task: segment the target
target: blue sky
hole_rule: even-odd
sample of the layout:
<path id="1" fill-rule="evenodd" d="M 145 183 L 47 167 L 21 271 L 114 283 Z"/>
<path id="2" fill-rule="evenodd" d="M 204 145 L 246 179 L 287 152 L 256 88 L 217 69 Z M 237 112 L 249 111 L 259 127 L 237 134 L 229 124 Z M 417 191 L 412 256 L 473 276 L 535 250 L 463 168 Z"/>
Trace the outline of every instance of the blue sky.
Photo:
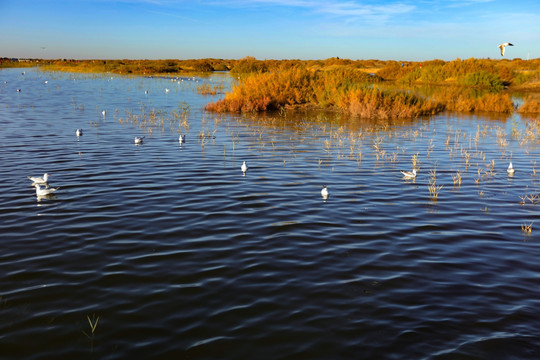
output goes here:
<path id="1" fill-rule="evenodd" d="M 219 0 L 197 1 L 169 0 L 0 0 L 0 57 L 66 58 L 85 59 L 181 59 L 214 58 L 235 59 L 251 56 L 261 59 L 324 59 L 332 57 L 355 59 L 385 59 L 418 61 L 435 59 L 452 60 L 459 58 L 501 58 L 497 45 L 503 42 L 512 42 L 515 46 L 507 49 L 505 58 L 540 58 L 540 0 L 444 0 L 394 0 L 372 1 L 348 0 Z"/>

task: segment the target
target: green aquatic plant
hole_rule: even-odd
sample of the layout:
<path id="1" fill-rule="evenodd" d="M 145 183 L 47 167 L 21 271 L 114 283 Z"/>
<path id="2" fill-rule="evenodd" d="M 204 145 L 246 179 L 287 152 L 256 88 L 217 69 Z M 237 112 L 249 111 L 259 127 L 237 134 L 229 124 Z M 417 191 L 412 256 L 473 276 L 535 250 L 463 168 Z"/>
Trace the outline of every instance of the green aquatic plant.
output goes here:
<path id="1" fill-rule="evenodd" d="M 458 82 L 460 85 L 473 86 L 479 86 L 489 88 L 496 90 L 500 90 L 504 87 L 503 82 L 498 75 L 482 70 L 480 71 L 466 74 L 459 78 Z"/>
<path id="2" fill-rule="evenodd" d="M 94 343 L 95 333 L 100 317 L 95 315 L 96 314 L 92 314 L 92 318 L 91 319 L 89 315 L 87 315 L 87 319 L 90 327 L 90 332 L 88 333 L 82 329 L 82 333 L 89 339 L 90 339 L 91 345 L 91 350 L 93 353 Z"/>

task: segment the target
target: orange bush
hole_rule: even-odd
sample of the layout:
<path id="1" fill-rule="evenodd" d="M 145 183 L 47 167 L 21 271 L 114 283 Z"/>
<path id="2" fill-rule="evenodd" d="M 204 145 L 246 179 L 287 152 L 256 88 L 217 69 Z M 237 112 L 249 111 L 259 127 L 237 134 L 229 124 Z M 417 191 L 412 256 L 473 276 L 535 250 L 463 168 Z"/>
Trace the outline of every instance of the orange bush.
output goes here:
<path id="1" fill-rule="evenodd" d="M 341 95 L 347 91 L 358 87 L 367 82 L 376 82 L 378 78 L 364 72 L 346 67 L 336 67 L 326 71 L 314 71 L 301 67 L 294 67 L 283 71 L 256 73 L 244 78 L 242 82 L 233 87 L 232 91 L 226 95 L 224 99 L 212 104 L 206 105 L 208 110 L 217 112 L 226 111 L 238 112 L 271 110 L 286 106 L 293 106 L 305 104 L 310 104 L 322 107 L 327 107 L 335 105 Z"/>
<path id="2" fill-rule="evenodd" d="M 440 101 L 444 102 L 448 110 L 462 112 L 468 112 L 483 111 L 507 113 L 512 112 L 514 108 L 514 105 L 508 93 L 489 93 L 479 96 L 466 95 L 466 93 L 462 93 L 453 98 L 450 95 L 446 100 L 442 100 L 441 97 L 438 97 Z"/>
<path id="3" fill-rule="evenodd" d="M 378 118 L 382 119 L 399 118 L 409 118 L 424 115 L 432 115 L 445 109 L 442 104 L 431 101 L 403 92 L 391 91 L 387 91 L 371 88 L 364 88 L 348 91 L 342 98 L 339 107 L 345 110 L 349 113 L 354 116 L 365 118 Z"/>
<path id="4" fill-rule="evenodd" d="M 536 97 L 530 96 L 529 96 L 520 107 L 519 106 L 518 112 L 524 114 L 540 114 L 540 99 Z"/>
<path id="5" fill-rule="evenodd" d="M 339 66 L 326 71 L 311 71 L 300 67 L 276 73 L 260 73 L 252 75 L 246 78 L 221 100 L 207 106 L 207 110 L 219 112 L 240 112 L 263 111 L 275 109 L 285 106 L 308 104 L 323 108 L 328 107 L 338 108 L 358 117 L 397 118 L 411 117 L 428 114 L 433 114 L 444 109 L 443 105 L 404 92 L 379 90 L 365 84 L 372 82 L 377 82 L 377 77 L 358 70 Z"/>

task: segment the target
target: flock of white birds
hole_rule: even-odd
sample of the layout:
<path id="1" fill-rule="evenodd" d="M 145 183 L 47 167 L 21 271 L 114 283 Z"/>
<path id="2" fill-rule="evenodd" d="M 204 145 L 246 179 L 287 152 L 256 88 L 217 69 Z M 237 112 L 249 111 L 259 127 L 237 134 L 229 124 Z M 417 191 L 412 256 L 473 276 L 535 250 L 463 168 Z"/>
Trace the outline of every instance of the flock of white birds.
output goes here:
<path id="1" fill-rule="evenodd" d="M 42 177 L 34 177 L 28 176 L 36 190 L 36 194 L 38 198 L 52 195 L 60 188 L 50 188 L 48 182 L 49 174 L 45 173 Z M 411 171 L 400 171 L 404 179 L 415 179 L 417 175 L 416 168 Z M 515 46 L 509 42 L 505 42 L 497 46 L 500 50 L 501 56 L 504 56 L 506 46 Z M 328 199 L 329 195 L 329 191 L 326 185 L 324 185 L 321 191 L 321 195 L 324 200 Z M 511 161 L 506 171 L 510 176 L 514 174 L 515 171 Z M 246 175 L 248 168 L 246 161 L 245 160 L 241 166 L 241 170 L 244 176 Z M 137 146 L 144 142 L 144 136 L 140 137 L 135 137 L 134 142 Z M 185 135 L 179 135 L 179 141 L 180 145 L 186 142 Z M 79 137 L 83 135 L 83 129 L 76 129 L 76 136 Z M 106 116 L 106 111 L 102 110 L 102 115 Z M 41 184 L 46 187 L 42 189 Z M 16 90 L 20 93 L 20 88 Z M 169 92 L 168 88 L 165 92 Z M 149 93 L 146 90 L 145 93 Z"/>
<path id="2" fill-rule="evenodd" d="M 46 198 L 54 194 L 59 188 L 50 188 L 48 181 L 50 176 L 47 172 L 41 177 L 31 176 L 27 176 L 28 179 L 32 181 L 32 186 L 34 186 L 36 190 L 36 194 L 38 198 Z M 244 177 L 246 175 L 248 168 L 246 161 L 243 161 L 243 163 L 240 167 Z M 143 144 L 145 136 L 140 137 L 136 136 L 134 139 L 134 143 L 137 145 Z M 186 135 L 182 133 L 179 137 L 179 144 L 181 145 L 186 142 Z M 83 130 L 79 128 L 75 132 L 76 136 L 79 137 L 83 136 Z M 105 115 L 105 110 L 103 110 L 102 114 Z M 43 184 L 44 188 L 41 187 Z"/>

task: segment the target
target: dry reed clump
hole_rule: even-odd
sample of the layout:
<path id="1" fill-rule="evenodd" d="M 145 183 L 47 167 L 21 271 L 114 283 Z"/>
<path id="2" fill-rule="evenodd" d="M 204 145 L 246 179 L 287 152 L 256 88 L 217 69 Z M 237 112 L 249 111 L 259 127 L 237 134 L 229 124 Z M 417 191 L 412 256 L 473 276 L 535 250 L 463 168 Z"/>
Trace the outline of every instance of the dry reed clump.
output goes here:
<path id="1" fill-rule="evenodd" d="M 344 94 L 340 100 L 339 107 L 350 113 L 351 115 L 366 118 L 378 118 L 382 119 L 397 118 L 409 118 L 424 115 L 433 115 L 445 109 L 442 104 L 424 99 L 408 93 L 393 91 L 384 91 L 377 89 L 362 88 L 353 90 Z"/>
<path id="2" fill-rule="evenodd" d="M 444 106 L 438 103 L 424 99 L 408 93 L 397 91 L 386 91 L 365 86 L 369 82 L 375 82 L 379 79 L 362 71 L 339 67 L 335 67 L 327 71 L 312 71 L 301 68 L 295 68 L 275 73 L 257 73 L 246 78 L 221 100 L 206 106 L 207 110 L 218 112 L 247 112 L 273 110 L 288 106 L 295 106 L 307 104 L 322 108 L 338 108 L 358 117 L 387 119 L 392 118 L 408 118 L 423 115 L 430 115 L 444 110 Z"/>
<path id="3" fill-rule="evenodd" d="M 213 84 L 213 85 L 206 83 L 201 84 L 197 85 L 197 93 L 201 95 L 215 95 L 219 93 L 223 92 L 223 84 Z"/>
<path id="4" fill-rule="evenodd" d="M 226 95 L 225 98 L 206 106 L 207 110 L 218 112 L 255 112 L 276 109 L 282 106 L 289 105 L 295 105 L 305 103 L 309 100 L 311 84 L 314 79 L 314 73 L 299 69 L 292 69 L 288 71 L 275 73 L 257 73 L 247 77 L 240 83 L 234 86 L 231 92 Z"/>
<path id="5" fill-rule="evenodd" d="M 518 107 L 518 112 L 524 114 L 540 114 L 540 98 L 532 97 L 534 96 L 529 96 L 519 108 Z"/>
<path id="6" fill-rule="evenodd" d="M 447 94 L 439 93 L 433 97 L 440 102 L 445 104 L 446 109 L 453 111 L 464 112 L 487 111 L 505 113 L 511 113 L 514 109 L 514 105 L 508 93 L 487 93 L 478 97 L 467 93 L 453 91 L 449 91 Z"/>

